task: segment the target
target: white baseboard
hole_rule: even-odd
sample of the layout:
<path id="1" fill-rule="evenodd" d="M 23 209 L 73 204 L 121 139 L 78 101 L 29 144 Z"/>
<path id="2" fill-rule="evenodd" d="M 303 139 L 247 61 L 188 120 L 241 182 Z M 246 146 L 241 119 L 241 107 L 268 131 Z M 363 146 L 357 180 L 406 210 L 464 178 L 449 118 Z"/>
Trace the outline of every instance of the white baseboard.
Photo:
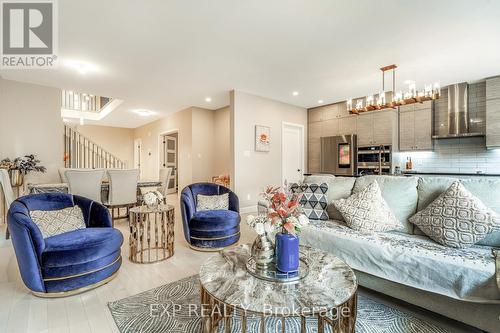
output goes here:
<path id="1" fill-rule="evenodd" d="M 252 205 L 254 206 L 240 207 L 240 213 L 247 214 L 252 213 L 256 214 L 258 212 L 257 205 Z"/>

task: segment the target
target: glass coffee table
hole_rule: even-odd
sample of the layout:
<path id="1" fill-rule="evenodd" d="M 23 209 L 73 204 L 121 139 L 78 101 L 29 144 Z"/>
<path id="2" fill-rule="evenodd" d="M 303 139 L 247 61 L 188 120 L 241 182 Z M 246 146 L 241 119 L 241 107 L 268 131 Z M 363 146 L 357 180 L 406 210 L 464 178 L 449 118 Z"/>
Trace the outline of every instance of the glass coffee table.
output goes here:
<path id="1" fill-rule="evenodd" d="M 266 322 L 268 317 L 273 317 L 273 325 L 269 328 L 269 332 L 274 332 L 281 327 L 281 332 L 289 332 L 290 323 L 286 324 L 287 320 L 294 317 L 299 323 L 298 331 L 306 333 L 306 325 L 317 325 L 317 333 L 324 333 L 329 325 L 329 332 L 354 332 L 356 319 L 357 279 L 352 269 L 340 259 L 329 253 L 317 249 L 300 246 L 302 259 L 307 261 L 309 271 L 305 277 L 293 283 L 272 282 L 259 278 L 247 271 L 247 263 L 250 257 L 250 245 L 242 245 L 235 248 L 223 250 L 209 258 L 202 266 L 200 272 L 202 314 L 202 333 L 219 332 L 223 329 L 227 333 L 232 332 L 232 326 L 236 326 L 240 332 L 246 333 L 250 320 L 255 327 L 255 320 L 259 321 L 259 331 L 263 333 L 268 329 Z"/>

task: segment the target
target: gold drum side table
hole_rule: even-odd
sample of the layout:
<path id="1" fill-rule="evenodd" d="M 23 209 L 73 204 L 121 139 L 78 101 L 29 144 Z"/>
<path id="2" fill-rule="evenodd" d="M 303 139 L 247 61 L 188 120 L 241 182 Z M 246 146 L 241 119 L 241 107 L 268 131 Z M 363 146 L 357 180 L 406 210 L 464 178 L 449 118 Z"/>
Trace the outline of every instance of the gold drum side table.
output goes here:
<path id="1" fill-rule="evenodd" d="M 156 207 L 139 206 L 130 209 L 129 228 L 130 228 L 129 245 L 130 247 L 129 260 L 135 263 L 152 263 L 165 260 L 174 255 L 174 221 L 175 217 L 173 205 L 160 205 Z"/>

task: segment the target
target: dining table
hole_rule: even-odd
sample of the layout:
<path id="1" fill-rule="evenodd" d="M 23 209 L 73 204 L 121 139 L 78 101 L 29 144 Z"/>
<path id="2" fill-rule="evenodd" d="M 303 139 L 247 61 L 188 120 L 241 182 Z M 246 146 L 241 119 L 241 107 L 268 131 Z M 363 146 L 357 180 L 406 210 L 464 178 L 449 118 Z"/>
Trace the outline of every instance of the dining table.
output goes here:
<path id="1" fill-rule="evenodd" d="M 28 194 L 50 193 L 69 193 L 69 187 L 68 183 L 46 183 L 44 184 L 27 184 Z M 162 181 L 148 180 L 144 180 L 142 181 L 138 181 L 137 190 L 138 202 L 140 202 L 141 194 L 141 189 L 147 189 L 156 190 L 162 185 Z M 102 182 L 101 187 L 101 196 L 102 202 L 106 202 L 108 197 L 109 189 L 109 182 Z"/>

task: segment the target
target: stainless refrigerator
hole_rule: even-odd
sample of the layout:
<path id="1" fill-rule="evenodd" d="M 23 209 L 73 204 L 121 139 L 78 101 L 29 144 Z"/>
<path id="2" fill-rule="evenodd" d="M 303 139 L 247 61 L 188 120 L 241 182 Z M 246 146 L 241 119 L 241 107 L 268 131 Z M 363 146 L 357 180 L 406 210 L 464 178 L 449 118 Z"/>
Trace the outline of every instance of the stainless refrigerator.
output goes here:
<path id="1" fill-rule="evenodd" d="M 357 138 L 355 134 L 351 135 L 335 136 L 321 138 L 321 173 L 325 173 L 337 175 L 356 175 L 357 171 L 357 157 L 356 159 L 357 151 Z"/>

